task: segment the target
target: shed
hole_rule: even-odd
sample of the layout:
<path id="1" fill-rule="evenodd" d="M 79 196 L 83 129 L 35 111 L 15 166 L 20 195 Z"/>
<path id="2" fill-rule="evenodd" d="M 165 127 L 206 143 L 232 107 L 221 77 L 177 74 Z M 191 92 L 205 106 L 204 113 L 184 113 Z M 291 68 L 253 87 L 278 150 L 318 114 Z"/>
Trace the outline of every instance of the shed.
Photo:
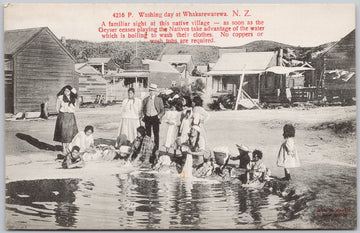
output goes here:
<path id="1" fill-rule="evenodd" d="M 170 63 L 153 60 L 146 59 L 142 62 L 149 65 L 149 83 L 155 83 L 160 88 L 168 88 L 172 86 L 181 85 L 181 76 L 180 72 L 173 67 L 169 64 Z"/>
<path id="2" fill-rule="evenodd" d="M 77 63 L 79 64 L 75 64 L 75 70 L 76 72 L 79 76 L 79 96 L 81 99 L 83 103 L 92 102 L 96 101 L 95 100 L 98 95 L 106 97 L 107 82 L 102 76 L 100 72 L 91 66 L 86 63 Z"/>
<path id="3" fill-rule="evenodd" d="M 40 103 L 48 102 L 49 111 L 52 112 L 56 110 L 56 95 L 61 88 L 66 85 L 71 85 L 78 88 L 78 81 L 75 76 L 75 59 L 48 27 L 42 27 L 38 28 L 34 28 L 5 31 L 4 35 L 5 75 L 5 112 L 10 113 L 16 113 L 22 111 L 40 111 Z"/>

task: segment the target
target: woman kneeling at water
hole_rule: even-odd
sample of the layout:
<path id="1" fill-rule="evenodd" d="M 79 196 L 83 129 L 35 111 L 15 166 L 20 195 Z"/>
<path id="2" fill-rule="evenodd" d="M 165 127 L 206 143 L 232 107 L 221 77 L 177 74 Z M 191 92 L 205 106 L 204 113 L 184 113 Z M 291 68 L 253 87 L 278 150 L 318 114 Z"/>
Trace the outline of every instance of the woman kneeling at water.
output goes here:
<path id="1" fill-rule="evenodd" d="M 213 170 L 213 166 L 210 154 L 206 151 L 205 146 L 205 140 L 200 133 L 201 129 L 198 125 L 193 125 L 190 131 L 189 136 L 187 141 L 181 145 L 181 152 L 182 156 L 177 160 L 178 167 L 182 170 L 185 164 L 187 159 L 191 159 L 192 161 L 192 167 L 195 168 L 194 173 L 198 174 L 195 176 L 206 176 L 211 175 Z M 190 158 L 188 156 L 188 155 L 192 157 Z"/>
<path id="2" fill-rule="evenodd" d="M 153 156 L 154 144 L 153 140 L 148 135 L 147 137 L 145 127 L 141 126 L 137 128 L 137 136 L 133 142 L 131 148 L 131 150 L 129 158 L 133 163 L 150 163 L 150 158 Z"/>

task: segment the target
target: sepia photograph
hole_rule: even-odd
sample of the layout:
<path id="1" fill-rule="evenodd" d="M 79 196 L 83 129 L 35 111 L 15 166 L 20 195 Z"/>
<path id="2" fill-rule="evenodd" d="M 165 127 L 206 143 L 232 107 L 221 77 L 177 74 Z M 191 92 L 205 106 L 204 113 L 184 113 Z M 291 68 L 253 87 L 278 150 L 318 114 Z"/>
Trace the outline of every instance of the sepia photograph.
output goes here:
<path id="1" fill-rule="evenodd" d="M 356 42 L 355 4 L 227 4 L 151 3 L 131 4 L 9 3 L 3 5 L 4 19 L 4 96 L 5 224 L 7 230 L 320 230 L 357 230 L 357 207 Z"/>

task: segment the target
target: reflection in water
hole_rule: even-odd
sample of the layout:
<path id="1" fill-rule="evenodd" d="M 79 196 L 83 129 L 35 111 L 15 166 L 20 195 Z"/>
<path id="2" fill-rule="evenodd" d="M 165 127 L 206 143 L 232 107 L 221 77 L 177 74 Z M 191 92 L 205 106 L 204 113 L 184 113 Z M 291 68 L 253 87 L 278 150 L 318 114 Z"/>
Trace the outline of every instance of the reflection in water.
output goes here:
<path id="1" fill-rule="evenodd" d="M 177 175 L 148 172 L 138 172 L 127 174 L 120 174 L 113 176 L 103 177 L 99 176 L 90 180 L 80 182 L 76 179 L 21 181 L 6 184 L 6 198 L 7 221 L 12 227 L 16 228 L 16 224 L 21 222 L 31 229 L 75 228 L 80 229 L 229 229 L 260 228 L 281 221 L 286 221 L 283 214 L 286 203 L 283 199 L 262 190 L 243 189 L 238 182 L 220 182 L 208 180 L 189 181 L 181 178 Z"/>
<path id="2" fill-rule="evenodd" d="M 53 218 L 55 215 L 55 223 L 62 227 L 75 227 L 76 221 L 76 215 L 79 209 L 76 205 L 73 204 L 76 198 L 74 193 L 78 188 L 78 179 L 56 179 L 54 180 L 19 181 L 17 182 L 13 182 L 6 184 L 6 201 L 7 205 L 6 209 L 24 215 L 35 217 L 39 217 L 41 222 L 45 218 Z M 55 203 L 55 208 L 51 209 L 49 203 Z M 13 207 L 11 206 L 18 206 L 19 208 Z M 37 228 L 42 228 L 41 225 Z M 25 206 L 27 208 L 20 208 Z"/>

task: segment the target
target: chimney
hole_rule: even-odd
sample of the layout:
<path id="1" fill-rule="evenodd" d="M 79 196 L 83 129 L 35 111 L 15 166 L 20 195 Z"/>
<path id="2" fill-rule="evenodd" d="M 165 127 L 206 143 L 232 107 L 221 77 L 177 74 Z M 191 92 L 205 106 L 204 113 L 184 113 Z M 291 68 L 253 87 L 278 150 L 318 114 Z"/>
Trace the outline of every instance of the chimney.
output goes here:
<path id="1" fill-rule="evenodd" d="M 61 38 L 61 42 L 65 47 L 66 45 L 66 38 L 67 37 L 63 36 Z"/>

